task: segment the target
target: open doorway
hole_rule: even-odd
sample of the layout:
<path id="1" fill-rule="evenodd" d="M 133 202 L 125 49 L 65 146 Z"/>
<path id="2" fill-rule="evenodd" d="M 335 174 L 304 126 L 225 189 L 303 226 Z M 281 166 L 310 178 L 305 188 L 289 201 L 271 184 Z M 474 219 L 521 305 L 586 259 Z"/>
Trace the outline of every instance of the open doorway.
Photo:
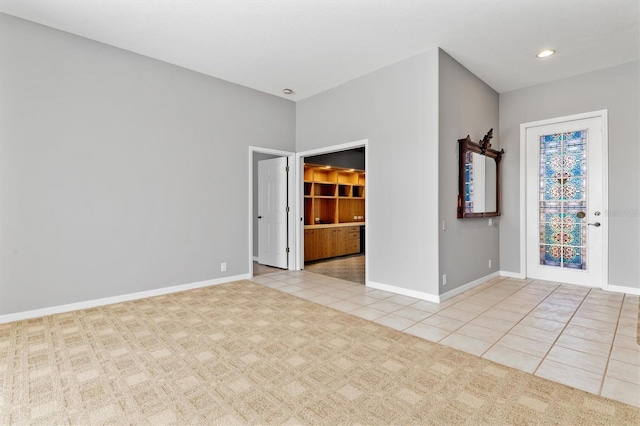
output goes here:
<path id="1" fill-rule="evenodd" d="M 250 213 L 249 236 L 249 270 L 251 276 L 290 269 L 295 269 L 295 251 L 291 250 L 295 242 L 295 230 L 292 207 L 295 203 L 294 183 L 295 169 L 295 154 L 288 152 L 254 147 L 250 147 L 250 192 L 249 207 Z"/>
<path id="2" fill-rule="evenodd" d="M 366 140 L 318 151 L 299 153 L 300 183 L 302 187 L 302 201 L 299 208 L 302 225 L 301 235 L 300 262 L 301 268 L 316 273 L 366 285 L 367 264 L 366 259 L 366 177 L 367 161 Z"/>

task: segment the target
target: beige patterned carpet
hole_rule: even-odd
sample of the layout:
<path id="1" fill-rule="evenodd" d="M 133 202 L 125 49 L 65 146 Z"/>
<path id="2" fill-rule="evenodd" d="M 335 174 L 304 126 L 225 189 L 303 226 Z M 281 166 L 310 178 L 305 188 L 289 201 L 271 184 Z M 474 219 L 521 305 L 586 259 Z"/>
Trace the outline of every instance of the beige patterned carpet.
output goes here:
<path id="1" fill-rule="evenodd" d="M 244 281 L 43 318 L 0 325 L 0 424 L 224 424 L 321 424 L 326 425 L 381 424 L 414 425 L 437 424 L 499 424 L 628 425 L 640 423 L 639 409 L 484 360 L 248 281 Z"/>

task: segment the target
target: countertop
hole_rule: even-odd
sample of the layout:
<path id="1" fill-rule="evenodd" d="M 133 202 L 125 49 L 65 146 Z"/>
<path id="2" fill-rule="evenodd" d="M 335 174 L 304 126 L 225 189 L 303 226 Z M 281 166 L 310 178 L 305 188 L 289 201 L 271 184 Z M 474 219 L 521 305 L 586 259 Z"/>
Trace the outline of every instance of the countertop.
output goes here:
<path id="1" fill-rule="evenodd" d="M 331 228 L 338 227 L 359 226 L 363 226 L 367 223 L 365 222 L 348 222 L 350 223 L 324 224 L 310 225 L 306 225 L 305 224 L 304 229 L 314 229 Z"/>

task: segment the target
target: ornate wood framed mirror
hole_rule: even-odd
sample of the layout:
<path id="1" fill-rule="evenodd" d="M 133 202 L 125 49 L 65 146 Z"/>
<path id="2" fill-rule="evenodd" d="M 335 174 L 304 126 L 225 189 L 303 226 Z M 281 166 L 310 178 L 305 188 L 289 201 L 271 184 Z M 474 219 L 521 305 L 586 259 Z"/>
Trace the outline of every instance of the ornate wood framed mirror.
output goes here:
<path id="1" fill-rule="evenodd" d="M 481 141 L 477 143 L 471 141 L 469 135 L 464 139 L 459 139 L 459 190 L 457 210 L 457 218 L 493 217 L 501 215 L 500 201 L 501 179 L 500 165 L 504 150 L 497 151 L 491 148 L 490 140 L 494 136 L 491 128 Z"/>

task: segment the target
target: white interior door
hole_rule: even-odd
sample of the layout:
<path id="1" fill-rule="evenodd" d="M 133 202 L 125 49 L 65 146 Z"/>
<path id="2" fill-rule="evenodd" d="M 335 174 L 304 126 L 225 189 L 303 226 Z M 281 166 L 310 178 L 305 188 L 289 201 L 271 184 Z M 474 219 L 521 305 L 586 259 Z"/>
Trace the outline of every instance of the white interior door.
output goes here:
<path id="1" fill-rule="evenodd" d="M 532 278 L 597 287 L 606 287 L 605 270 L 604 236 L 607 225 L 605 191 L 606 164 L 603 139 L 604 117 L 594 117 L 526 127 L 526 228 L 527 276 Z"/>
<path id="2" fill-rule="evenodd" d="M 287 268 L 287 185 L 287 157 L 279 157 L 273 159 L 258 161 L 258 260 L 260 264 L 283 268 Z"/>

